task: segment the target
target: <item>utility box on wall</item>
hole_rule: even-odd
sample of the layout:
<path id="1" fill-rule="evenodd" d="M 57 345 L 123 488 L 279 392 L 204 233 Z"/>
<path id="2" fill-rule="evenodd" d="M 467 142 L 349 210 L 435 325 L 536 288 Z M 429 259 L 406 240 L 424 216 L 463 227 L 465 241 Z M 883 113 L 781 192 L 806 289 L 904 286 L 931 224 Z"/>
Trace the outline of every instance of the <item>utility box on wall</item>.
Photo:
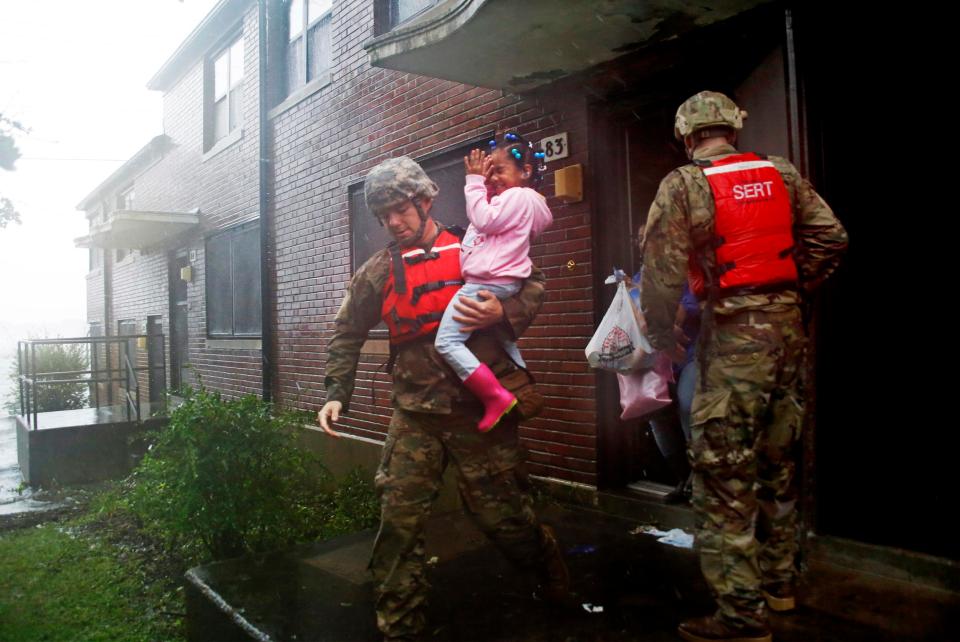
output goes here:
<path id="1" fill-rule="evenodd" d="M 583 201 L 582 167 L 579 163 L 562 168 L 558 169 L 554 172 L 555 190 L 555 196 L 561 200 L 569 203 Z"/>

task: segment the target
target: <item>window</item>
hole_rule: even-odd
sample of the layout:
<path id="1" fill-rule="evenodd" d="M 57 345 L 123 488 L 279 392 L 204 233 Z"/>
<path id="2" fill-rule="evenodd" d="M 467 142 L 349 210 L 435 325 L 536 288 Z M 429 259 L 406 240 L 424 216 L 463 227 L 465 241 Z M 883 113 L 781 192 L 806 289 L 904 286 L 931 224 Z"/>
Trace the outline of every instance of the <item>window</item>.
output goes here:
<path id="1" fill-rule="evenodd" d="M 117 332 L 118 336 L 128 336 L 137 334 L 136 321 L 133 319 L 117 320 Z"/>
<path id="2" fill-rule="evenodd" d="M 469 222 L 466 216 L 466 204 L 464 194 L 464 180 L 463 157 L 472 149 L 483 145 L 479 140 L 421 160 L 420 164 L 439 188 L 439 193 L 431 209 L 431 215 L 437 220 L 449 225 L 457 225 L 466 228 Z M 363 182 L 351 186 L 349 193 L 349 204 L 351 223 L 351 250 L 352 268 L 354 272 L 374 253 L 386 246 L 390 239 L 388 234 L 366 207 L 363 192 Z"/>
<path id="3" fill-rule="evenodd" d="M 388 31 L 437 4 L 437 0 L 377 0 L 375 7 L 375 30 L 377 35 Z"/>
<path id="4" fill-rule="evenodd" d="M 104 259 L 104 250 L 100 248 L 90 248 L 89 253 L 89 271 L 93 272 L 102 268 Z"/>
<path id="5" fill-rule="evenodd" d="M 311 82 L 328 78 L 331 60 L 330 28 L 332 12 L 332 0 L 290 0 L 287 9 L 288 41 L 286 52 L 286 95 L 290 95 Z"/>
<path id="6" fill-rule="evenodd" d="M 120 192 L 117 196 L 117 204 L 116 206 L 117 210 L 130 210 L 134 209 L 134 201 L 135 193 L 133 185 Z"/>
<path id="7" fill-rule="evenodd" d="M 205 258 L 207 334 L 210 338 L 259 337 L 261 332 L 260 246 L 259 223 L 251 223 L 207 238 Z"/>
<path id="8" fill-rule="evenodd" d="M 209 87 L 210 95 L 209 130 L 207 144 L 208 149 L 238 127 L 241 123 L 241 110 L 242 84 L 244 73 L 243 39 L 240 37 L 214 57 L 212 67 L 212 82 Z"/>

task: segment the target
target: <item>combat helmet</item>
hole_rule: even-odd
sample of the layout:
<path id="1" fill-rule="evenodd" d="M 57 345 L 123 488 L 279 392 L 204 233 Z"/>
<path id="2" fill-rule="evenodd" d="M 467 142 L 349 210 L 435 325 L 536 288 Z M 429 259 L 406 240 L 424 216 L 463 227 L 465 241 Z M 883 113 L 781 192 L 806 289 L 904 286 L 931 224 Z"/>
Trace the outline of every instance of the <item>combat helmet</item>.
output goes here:
<path id="1" fill-rule="evenodd" d="M 376 217 L 404 202 L 413 201 L 420 211 L 419 198 L 432 199 L 440 192 L 437 186 L 429 177 L 419 164 L 407 156 L 388 159 L 375 166 L 368 174 L 364 183 L 364 197 L 368 208 Z"/>
<path id="2" fill-rule="evenodd" d="M 684 137 L 700 130 L 715 127 L 726 127 L 731 128 L 735 131 L 742 129 L 747 113 L 739 108 L 734 101 L 722 93 L 710 91 L 702 91 L 687 99 L 676 111 L 674 133 L 676 138 L 682 141 Z"/>

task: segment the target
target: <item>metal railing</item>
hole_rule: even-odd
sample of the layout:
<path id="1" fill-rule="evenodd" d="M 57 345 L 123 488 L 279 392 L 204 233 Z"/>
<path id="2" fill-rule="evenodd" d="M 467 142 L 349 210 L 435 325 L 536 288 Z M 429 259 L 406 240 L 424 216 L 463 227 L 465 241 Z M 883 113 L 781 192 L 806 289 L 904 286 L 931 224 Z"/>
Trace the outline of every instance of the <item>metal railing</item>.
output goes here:
<path id="1" fill-rule="evenodd" d="M 142 418 L 139 373 L 146 373 L 148 379 L 159 376 L 165 383 L 164 338 L 162 334 L 64 338 L 18 341 L 18 377 L 21 414 L 34 431 L 38 429 L 38 413 L 60 410 L 43 407 L 41 395 L 43 391 L 54 386 L 74 386 L 87 388 L 87 397 L 84 407 L 100 409 L 105 405 L 113 405 L 114 388 L 122 399 L 126 421 L 140 422 Z M 43 346 L 57 346 L 80 345 L 86 348 L 85 360 L 89 369 L 38 372 L 37 350 Z M 136 345 L 142 338 L 147 346 L 152 341 L 160 341 L 159 364 L 154 362 L 148 349 L 146 366 L 136 366 Z"/>

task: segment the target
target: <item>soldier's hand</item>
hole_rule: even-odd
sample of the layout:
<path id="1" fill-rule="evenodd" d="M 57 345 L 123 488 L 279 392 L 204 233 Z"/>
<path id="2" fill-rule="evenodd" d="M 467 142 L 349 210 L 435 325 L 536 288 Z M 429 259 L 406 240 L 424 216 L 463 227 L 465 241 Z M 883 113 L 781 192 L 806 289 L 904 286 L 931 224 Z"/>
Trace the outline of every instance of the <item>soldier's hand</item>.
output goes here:
<path id="1" fill-rule="evenodd" d="M 452 317 L 462 325 L 460 332 L 468 333 L 500 323 L 504 317 L 502 304 L 492 293 L 486 290 L 481 290 L 476 294 L 479 300 L 464 296 L 460 296 L 454 305 L 455 309 L 459 314 Z"/>
<path id="2" fill-rule="evenodd" d="M 339 401 L 328 401 L 318 413 L 317 420 L 320 426 L 326 434 L 339 439 L 341 435 L 332 429 L 332 424 L 339 420 L 339 415 L 342 409 L 342 403 Z"/>

